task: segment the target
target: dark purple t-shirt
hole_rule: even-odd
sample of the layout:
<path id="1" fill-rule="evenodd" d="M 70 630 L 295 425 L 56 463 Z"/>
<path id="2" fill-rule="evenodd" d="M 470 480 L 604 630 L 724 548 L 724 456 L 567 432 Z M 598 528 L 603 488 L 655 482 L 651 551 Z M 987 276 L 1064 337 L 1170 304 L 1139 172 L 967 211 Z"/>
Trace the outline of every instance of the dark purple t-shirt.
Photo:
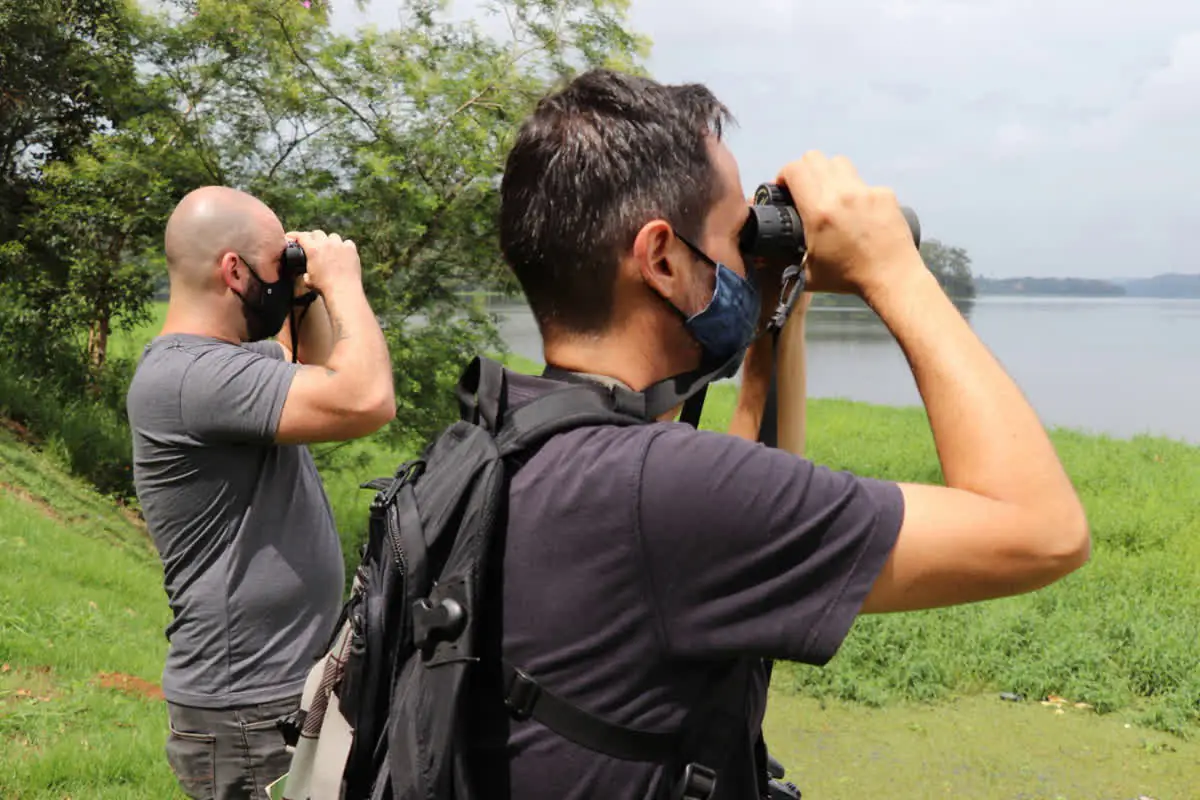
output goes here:
<path id="1" fill-rule="evenodd" d="M 894 544 L 904 511 L 897 485 L 833 471 L 787 453 L 723 434 L 696 430 L 676 422 L 625 427 L 594 427 L 563 433 L 549 441 L 513 478 L 502 561 L 503 583 L 489 598 L 489 612 L 502 621 L 502 654 L 556 694 L 614 723 L 655 731 L 674 730 L 693 703 L 711 692 L 718 667 L 746 654 L 822 665 L 836 653 Z M 493 756 L 479 761 L 484 796 L 560 800 L 650 798 L 662 771 L 652 764 L 618 760 L 580 747 L 533 721 L 507 721 L 498 729 L 476 734 L 476 744 Z M 766 682 L 760 675 L 746 694 L 747 748 L 765 713 Z M 510 373 L 510 407 L 562 384 Z M 721 798 L 750 797 L 737 784 L 751 777 L 728 775 Z"/>

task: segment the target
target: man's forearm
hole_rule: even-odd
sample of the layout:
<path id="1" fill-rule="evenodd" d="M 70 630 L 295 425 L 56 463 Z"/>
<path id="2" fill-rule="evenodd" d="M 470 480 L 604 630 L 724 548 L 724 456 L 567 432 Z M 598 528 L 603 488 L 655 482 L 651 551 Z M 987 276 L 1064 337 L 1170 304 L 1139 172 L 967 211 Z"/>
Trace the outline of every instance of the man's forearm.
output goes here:
<path id="1" fill-rule="evenodd" d="M 780 334 L 778 345 L 777 377 L 778 407 L 778 448 L 799 456 L 805 455 L 807 398 L 806 377 L 806 353 L 805 330 L 806 309 L 810 296 L 802 296 Z"/>
<path id="2" fill-rule="evenodd" d="M 361 288 L 353 285 L 326 290 L 324 304 L 328 311 L 329 338 L 330 346 L 324 365 L 329 373 L 340 377 L 345 382 L 345 391 L 364 403 L 381 402 L 394 404 L 394 388 L 390 356 L 385 338 Z"/>
<path id="3" fill-rule="evenodd" d="M 758 339 L 748 350 L 743 362 L 741 382 L 735 407 L 728 431 L 730 434 L 753 441 L 757 441 L 762 423 L 764 408 L 770 387 L 774 345 L 770 336 L 766 335 Z"/>
<path id="4" fill-rule="evenodd" d="M 297 314 L 299 333 L 299 360 L 305 364 L 323 365 L 327 362 L 333 347 L 333 332 L 329 312 L 323 298 L 318 295 L 305 312 L 302 308 Z"/>
<path id="5" fill-rule="evenodd" d="M 927 268 L 920 263 L 897 266 L 891 281 L 863 294 L 892 332 L 908 360 L 926 408 L 947 485 L 1037 511 L 1062 513 L 1068 519 L 1082 512 L 1068 478 L 1039 419 L 1019 389 L 967 324 Z"/>
<path id="6" fill-rule="evenodd" d="M 303 364 L 314 366 L 324 365 L 331 353 L 333 342 L 332 327 L 327 308 L 322 297 L 318 295 L 308 307 L 298 306 L 294 307 L 275 338 L 285 348 L 288 359 L 294 351 L 298 361 Z M 300 335 L 298 341 L 292 324 L 294 315 Z"/>
<path id="7" fill-rule="evenodd" d="M 298 346 L 297 358 L 301 364 L 320 366 L 325 364 L 332 350 L 333 342 L 332 324 L 323 298 L 319 295 L 307 308 L 297 306 L 293 311 L 299 331 L 299 343 L 292 328 L 290 316 L 285 322 L 277 339 L 290 351 L 295 351 Z"/>

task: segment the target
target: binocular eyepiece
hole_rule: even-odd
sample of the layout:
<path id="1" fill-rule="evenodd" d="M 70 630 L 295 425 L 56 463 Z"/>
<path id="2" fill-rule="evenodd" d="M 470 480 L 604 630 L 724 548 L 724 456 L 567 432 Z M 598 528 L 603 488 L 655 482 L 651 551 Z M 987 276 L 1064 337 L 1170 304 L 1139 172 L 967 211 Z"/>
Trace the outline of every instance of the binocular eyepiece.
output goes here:
<path id="1" fill-rule="evenodd" d="M 295 279 L 307 272 L 307 263 L 306 254 L 301 245 L 295 241 L 289 241 L 280 257 L 280 277 Z"/>
<path id="2" fill-rule="evenodd" d="M 740 233 L 739 246 L 742 253 L 748 257 L 761 258 L 771 261 L 786 261 L 790 264 L 798 263 L 806 249 L 803 227 L 789 192 L 784 187 L 771 183 L 765 183 L 758 186 L 747 220 Z M 902 212 L 908 222 L 915 244 L 920 246 L 920 224 L 916 213 L 910 208 L 901 206 Z"/>

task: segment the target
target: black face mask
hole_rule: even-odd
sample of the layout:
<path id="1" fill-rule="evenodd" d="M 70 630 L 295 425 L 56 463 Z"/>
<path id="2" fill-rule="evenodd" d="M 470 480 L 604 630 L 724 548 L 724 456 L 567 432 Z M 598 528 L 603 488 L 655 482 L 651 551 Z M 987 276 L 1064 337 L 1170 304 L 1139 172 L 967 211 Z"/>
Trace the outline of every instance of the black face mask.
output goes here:
<path id="1" fill-rule="evenodd" d="M 272 283 L 264 282 L 246 259 L 239 257 L 246 265 L 254 279 L 256 285 L 248 290 L 246 296 L 234 290 L 242 302 L 249 341 L 260 341 L 276 335 L 281 329 L 293 305 L 294 279 L 283 277 Z"/>

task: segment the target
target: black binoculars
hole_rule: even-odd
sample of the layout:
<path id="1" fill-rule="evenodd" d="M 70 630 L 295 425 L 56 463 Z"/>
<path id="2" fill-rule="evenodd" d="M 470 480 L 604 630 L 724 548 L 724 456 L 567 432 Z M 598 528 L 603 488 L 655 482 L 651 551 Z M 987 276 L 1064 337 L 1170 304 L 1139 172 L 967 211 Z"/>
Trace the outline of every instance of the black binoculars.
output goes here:
<path id="1" fill-rule="evenodd" d="M 803 256 L 806 246 L 802 224 L 789 192 L 784 187 L 770 183 L 763 183 L 757 188 L 748 218 L 740 233 L 739 248 L 745 256 L 776 262 L 783 261 L 794 265 Z M 920 246 L 920 224 L 917 215 L 911 208 L 901 207 L 902 212 L 908 222 L 915 244 Z"/>
<path id="2" fill-rule="evenodd" d="M 279 272 L 280 277 L 295 279 L 307 272 L 307 261 L 306 254 L 301 245 L 295 241 L 289 241 L 281 255 Z"/>

